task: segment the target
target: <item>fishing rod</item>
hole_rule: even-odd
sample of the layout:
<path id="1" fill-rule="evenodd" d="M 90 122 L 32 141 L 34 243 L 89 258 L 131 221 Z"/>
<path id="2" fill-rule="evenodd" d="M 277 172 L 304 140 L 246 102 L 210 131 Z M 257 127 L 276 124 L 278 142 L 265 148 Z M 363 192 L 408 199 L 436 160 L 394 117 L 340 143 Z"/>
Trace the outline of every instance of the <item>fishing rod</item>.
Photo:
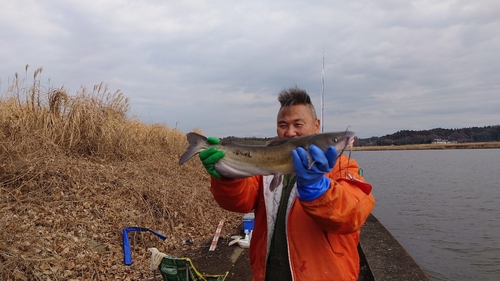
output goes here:
<path id="1" fill-rule="evenodd" d="M 322 87 L 321 104 L 321 132 L 324 132 L 324 47 L 323 49 L 322 67 L 322 76 L 321 80 L 322 82 Z"/>

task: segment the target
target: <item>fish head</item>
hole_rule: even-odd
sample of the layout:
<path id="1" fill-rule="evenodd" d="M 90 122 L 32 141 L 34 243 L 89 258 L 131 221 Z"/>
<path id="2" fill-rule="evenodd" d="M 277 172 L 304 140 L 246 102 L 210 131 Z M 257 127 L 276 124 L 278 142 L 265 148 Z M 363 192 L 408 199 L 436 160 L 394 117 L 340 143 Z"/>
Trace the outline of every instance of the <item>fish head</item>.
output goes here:
<path id="1" fill-rule="evenodd" d="M 337 137 L 337 143 L 334 145 L 337 150 L 340 153 L 344 151 L 345 149 L 352 148 L 355 138 L 355 133 L 351 131 L 347 131 L 339 137 Z"/>
<path id="2" fill-rule="evenodd" d="M 330 146 L 334 146 L 340 155 L 347 147 L 352 147 L 354 141 L 355 133 L 351 131 L 346 131 L 344 132 L 337 132 L 325 133 L 317 134 L 316 137 L 312 138 L 310 144 L 314 144 L 324 150 L 326 150 Z"/>

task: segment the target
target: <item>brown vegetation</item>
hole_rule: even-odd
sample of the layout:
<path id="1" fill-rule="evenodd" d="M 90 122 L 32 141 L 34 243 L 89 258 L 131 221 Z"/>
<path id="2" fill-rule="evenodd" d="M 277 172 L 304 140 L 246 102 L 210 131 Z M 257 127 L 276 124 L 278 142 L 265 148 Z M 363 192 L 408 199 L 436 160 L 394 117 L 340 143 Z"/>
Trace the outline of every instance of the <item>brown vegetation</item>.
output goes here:
<path id="1" fill-rule="evenodd" d="M 153 246 L 166 253 L 179 255 L 184 248 L 182 240 L 192 239 L 196 246 L 211 238 L 220 219 L 226 220 L 223 232 L 229 236 L 239 231 L 240 215 L 222 210 L 214 201 L 208 189 L 209 179 L 199 161 L 192 160 L 180 167 L 177 161 L 188 145 L 183 132 L 158 124 L 148 125 L 128 116 L 129 102 L 120 91 L 110 92 L 102 83 L 89 90 L 82 88 L 74 95 L 69 95 L 64 88 L 43 89 L 39 82 L 40 68 L 34 72 L 33 85 L 17 76 L 0 100 L 0 215 L 0 280 L 143 280 L 153 277 L 149 267 L 150 254 L 146 249 Z M 133 265 L 129 267 L 123 265 L 121 229 L 132 226 L 148 227 L 169 237 L 165 242 L 148 233 L 131 233 Z"/>

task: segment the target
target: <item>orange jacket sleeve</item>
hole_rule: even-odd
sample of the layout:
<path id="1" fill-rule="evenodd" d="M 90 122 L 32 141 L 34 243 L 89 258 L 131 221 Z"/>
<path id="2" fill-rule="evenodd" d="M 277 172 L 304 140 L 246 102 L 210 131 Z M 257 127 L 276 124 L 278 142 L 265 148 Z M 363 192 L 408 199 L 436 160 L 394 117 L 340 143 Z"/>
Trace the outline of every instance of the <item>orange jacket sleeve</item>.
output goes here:
<path id="1" fill-rule="evenodd" d="M 371 192 L 371 185 L 365 183 L 363 177 L 359 174 L 360 169 L 356 161 L 345 156 L 341 156 L 330 173 L 325 175 L 330 178 L 330 187 L 325 193 L 313 201 L 307 202 L 300 201 L 304 210 L 315 222 L 319 227 L 326 231 L 341 234 L 348 234 L 359 230 L 374 207 L 375 201 Z"/>
<path id="2" fill-rule="evenodd" d="M 227 179 L 223 178 L 219 179 L 211 177 L 211 185 L 210 189 L 217 203 L 224 209 L 235 212 L 247 213 L 254 209 L 256 206 L 259 195 L 259 189 L 262 182 L 262 176 L 259 175 L 241 179 Z"/>

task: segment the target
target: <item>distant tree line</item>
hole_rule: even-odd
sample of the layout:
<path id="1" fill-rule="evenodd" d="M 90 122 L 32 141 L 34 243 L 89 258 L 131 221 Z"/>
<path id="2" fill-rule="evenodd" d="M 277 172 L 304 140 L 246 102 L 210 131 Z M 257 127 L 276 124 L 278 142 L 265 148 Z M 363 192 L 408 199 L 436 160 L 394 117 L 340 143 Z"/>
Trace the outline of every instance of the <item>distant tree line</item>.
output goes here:
<path id="1" fill-rule="evenodd" d="M 494 126 L 476 127 L 469 127 L 457 129 L 449 129 L 437 128 L 429 130 L 413 131 L 415 130 L 402 130 L 393 134 L 377 137 L 358 139 L 356 143 L 357 146 L 381 146 L 396 145 L 419 144 L 429 144 L 435 142 L 449 142 L 453 143 L 474 142 L 485 142 L 500 141 L 500 125 L 492 125 Z"/>
<path id="2" fill-rule="evenodd" d="M 420 144 L 430 144 L 434 142 L 449 142 L 453 143 L 474 142 L 485 142 L 500 141 L 500 125 L 492 125 L 494 126 L 476 127 L 469 127 L 457 129 L 449 129 L 437 128 L 429 130 L 422 130 L 418 131 L 410 130 L 402 130 L 392 134 L 379 137 L 373 137 L 360 139 L 356 139 L 355 144 L 357 146 L 386 146 L 397 145 Z M 221 139 L 223 143 L 231 143 L 251 145 L 265 145 L 267 141 L 271 140 L 273 137 L 260 138 L 258 137 L 241 137 L 229 136 Z"/>

